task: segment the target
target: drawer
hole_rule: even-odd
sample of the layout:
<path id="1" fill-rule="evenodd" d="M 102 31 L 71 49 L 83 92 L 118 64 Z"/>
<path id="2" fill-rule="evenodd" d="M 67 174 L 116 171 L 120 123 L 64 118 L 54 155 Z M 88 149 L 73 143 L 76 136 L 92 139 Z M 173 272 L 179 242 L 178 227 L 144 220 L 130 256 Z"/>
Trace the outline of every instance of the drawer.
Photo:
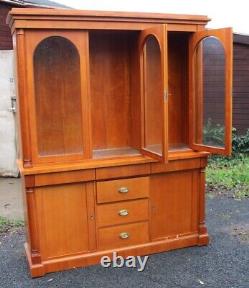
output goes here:
<path id="1" fill-rule="evenodd" d="M 98 249 L 101 250 L 110 249 L 133 245 L 145 243 L 149 242 L 149 237 L 148 222 L 140 222 L 142 223 L 137 223 L 117 226 L 108 228 L 103 228 L 99 229 L 98 234 Z"/>
<path id="2" fill-rule="evenodd" d="M 95 179 L 95 174 L 94 169 L 90 169 L 88 170 L 71 171 L 63 172 L 57 172 L 41 174 L 35 176 L 35 186 L 42 186 L 60 184 L 66 183 L 83 182 L 91 181 Z"/>
<path id="3" fill-rule="evenodd" d="M 149 177 L 138 177 L 140 178 L 118 179 L 120 180 L 105 181 L 97 182 L 97 202 L 100 203 L 112 202 L 126 200 L 134 199 L 145 198 L 149 196 Z"/>
<path id="4" fill-rule="evenodd" d="M 98 227 L 109 226 L 119 224 L 123 224 L 133 222 L 143 221 L 144 220 L 148 220 L 148 199 L 140 199 L 142 200 L 124 201 L 116 203 L 106 204 L 97 205 L 97 223 Z"/>

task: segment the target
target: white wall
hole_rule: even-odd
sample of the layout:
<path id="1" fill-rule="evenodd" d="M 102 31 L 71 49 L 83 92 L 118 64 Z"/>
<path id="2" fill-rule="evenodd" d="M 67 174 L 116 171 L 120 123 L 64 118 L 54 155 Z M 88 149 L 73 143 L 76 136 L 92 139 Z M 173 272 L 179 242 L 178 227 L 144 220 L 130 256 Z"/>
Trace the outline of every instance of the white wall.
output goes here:
<path id="1" fill-rule="evenodd" d="M 16 147 L 16 135 L 15 118 L 15 114 L 8 109 L 11 107 L 11 97 L 15 96 L 15 87 L 13 74 L 14 60 L 14 55 L 13 50 L 2 50 L 0 53 L 0 176 L 12 176 L 16 177 L 18 175 L 18 171 L 16 163 L 17 148 Z"/>
<path id="2" fill-rule="evenodd" d="M 213 28 L 234 27 L 232 31 L 249 35 L 249 33 L 248 1 L 244 0 L 171 0 L 124 0 L 93 0 L 89 1 L 75 0 L 57 0 L 55 1 L 77 9 L 90 10 L 131 11 L 138 12 L 154 12 L 165 13 L 188 14 L 200 14 L 209 16 L 212 20 L 208 26 L 208 27 Z"/>

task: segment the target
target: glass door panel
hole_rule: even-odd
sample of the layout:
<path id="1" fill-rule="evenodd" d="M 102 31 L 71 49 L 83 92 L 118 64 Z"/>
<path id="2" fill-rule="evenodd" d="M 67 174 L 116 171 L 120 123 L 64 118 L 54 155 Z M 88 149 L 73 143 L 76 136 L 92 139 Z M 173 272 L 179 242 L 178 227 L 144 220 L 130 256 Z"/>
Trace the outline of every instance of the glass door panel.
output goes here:
<path id="1" fill-rule="evenodd" d="M 168 133 L 167 124 L 168 100 L 167 97 L 167 88 L 166 41 L 166 29 L 165 25 L 160 25 L 141 32 L 140 43 L 140 56 L 141 82 L 142 124 L 142 153 L 164 162 L 166 161 L 167 157 L 167 131 Z"/>
<path id="2" fill-rule="evenodd" d="M 34 53 L 34 71 L 35 93 L 36 116 L 37 126 L 37 134 L 38 156 L 46 156 L 72 154 L 83 154 L 83 140 L 82 129 L 79 129 L 82 122 L 81 111 L 81 105 L 80 64 L 79 55 L 75 46 L 68 40 L 62 37 L 54 36 L 45 39 L 39 44 Z"/>
<path id="3" fill-rule="evenodd" d="M 213 30 L 197 32 L 191 40 L 190 51 L 190 56 L 192 61 L 190 67 L 190 91 L 191 107 L 190 112 L 192 112 L 191 117 L 190 129 L 193 149 L 201 151 L 207 151 L 218 154 L 230 154 L 231 150 L 231 140 L 232 126 L 231 122 L 232 108 L 232 50 L 231 29 Z"/>

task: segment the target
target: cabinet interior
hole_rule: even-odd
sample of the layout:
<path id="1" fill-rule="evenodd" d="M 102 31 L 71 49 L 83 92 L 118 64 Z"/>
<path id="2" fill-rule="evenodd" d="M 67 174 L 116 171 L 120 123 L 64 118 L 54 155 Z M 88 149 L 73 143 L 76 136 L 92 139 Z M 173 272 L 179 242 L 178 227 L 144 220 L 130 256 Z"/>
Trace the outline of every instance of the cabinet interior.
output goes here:
<path id="1" fill-rule="evenodd" d="M 139 155 L 141 150 L 142 134 L 145 138 L 144 144 L 156 152 L 162 139 L 162 120 L 161 96 L 159 92 L 161 80 L 160 67 L 160 47 L 153 38 L 149 38 L 144 47 L 146 65 L 144 67 L 144 85 L 147 95 L 145 99 L 144 113 L 141 114 L 142 109 L 140 61 L 139 40 L 140 31 L 89 30 L 88 35 L 88 53 L 80 51 L 68 40 L 62 37 L 51 36 L 43 40 L 38 46 L 34 54 L 34 68 L 35 96 L 37 119 L 37 143 L 39 156 L 43 156 L 82 154 L 86 158 L 100 158 Z M 187 82 L 187 61 L 188 33 L 180 32 L 168 32 L 168 63 L 169 109 L 168 114 L 169 150 L 178 150 L 185 149 L 188 145 L 188 107 Z M 84 81 L 88 82 L 90 97 L 84 97 L 86 92 L 82 89 L 81 62 L 82 53 L 84 57 L 89 57 L 89 77 L 85 77 Z M 86 132 L 83 127 L 87 125 L 82 119 L 88 119 L 82 116 L 85 111 L 82 107 L 82 101 L 89 101 L 88 105 L 91 109 L 89 114 L 90 132 L 88 136 L 92 140 L 87 142 L 82 141 Z M 89 155 L 85 155 L 83 150 L 92 151 Z M 89 147 L 83 147 L 84 143 L 88 143 Z M 51 107 L 56 108 L 51 113 Z M 142 124 L 144 128 L 144 133 L 142 133 Z M 142 115 L 145 119 L 143 124 Z"/>
<path id="2" fill-rule="evenodd" d="M 179 32 L 168 32 L 168 66 L 169 112 L 168 111 L 169 150 L 179 150 L 187 148 L 189 146 L 188 135 L 188 89 L 187 85 L 188 77 L 188 45 L 189 33 Z"/>
<path id="3" fill-rule="evenodd" d="M 91 106 L 92 140 L 93 158 L 97 158 L 122 155 L 133 155 L 139 153 L 140 141 L 140 96 L 139 87 L 140 83 L 139 72 L 139 63 L 137 43 L 139 32 L 113 31 L 91 31 L 89 34 L 89 46 Z"/>

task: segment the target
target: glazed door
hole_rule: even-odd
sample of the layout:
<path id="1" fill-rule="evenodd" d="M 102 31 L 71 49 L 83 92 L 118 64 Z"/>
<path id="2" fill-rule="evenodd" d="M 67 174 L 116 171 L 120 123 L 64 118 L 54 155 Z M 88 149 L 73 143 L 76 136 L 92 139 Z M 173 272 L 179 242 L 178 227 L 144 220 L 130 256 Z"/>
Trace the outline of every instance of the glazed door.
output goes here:
<path id="1" fill-rule="evenodd" d="M 28 31 L 26 43 L 27 72 L 27 95 L 29 104 L 30 132 L 32 159 L 33 163 L 45 163 L 71 161 L 75 161 L 90 157 L 90 135 L 89 121 L 88 68 L 88 36 L 87 32 L 69 31 Z"/>
<path id="2" fill-rule="evenodd" d="M 189 87 L 190 103 L 190 142 L 193 150 L 206 151 L 216 154 L 220 154 L 227 155 L 231 154 L 232 148 L 232 54 L 232 31 L 229 27 L 225 29 L 211 30 L 207 30 L 194 33 L 190 41 L 189 54 L 189 69 L 190 83 Z"/>
<path id="3" fill-rule="evenodd" d="M 141 32 L 139 40 L 140 62 L 141 100 L 141 121 L 142 127 L 141 132 L 141 153 L 156 159 L 162 162 L 167 162 L 168 144 L 168 102 L 167 95 L 168 91 L 167 70 L 167 36 L 166 25 L 159 25 L 142 31 Z"/>

